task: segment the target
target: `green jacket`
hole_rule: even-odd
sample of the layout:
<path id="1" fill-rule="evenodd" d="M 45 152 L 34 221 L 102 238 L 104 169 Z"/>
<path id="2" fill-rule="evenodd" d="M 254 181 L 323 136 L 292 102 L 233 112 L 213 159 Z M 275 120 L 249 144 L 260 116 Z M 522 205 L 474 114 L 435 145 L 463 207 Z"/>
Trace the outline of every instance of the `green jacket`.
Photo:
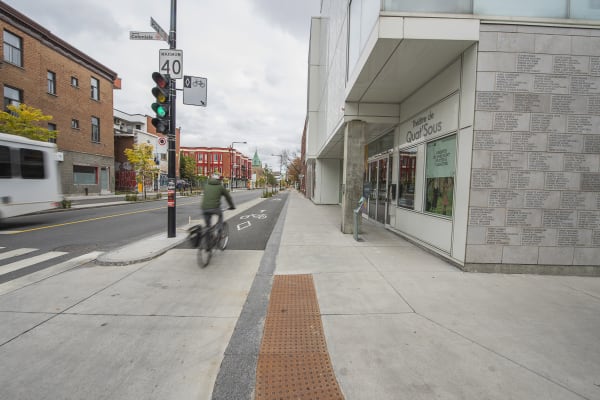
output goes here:
<path id="1" fill-rule="evenodd" d="M 228 190 L 222 185 L 220 180 L 212 178 L 210 178 L 205 186 L 203 199 L 201 205 L 202 209 L 213 209 L 220 208 L 220 202 L 221 196 L 224 196 L 229 204 L 230 207 L 234 207 L 233 201 L 231 196 Z"/>

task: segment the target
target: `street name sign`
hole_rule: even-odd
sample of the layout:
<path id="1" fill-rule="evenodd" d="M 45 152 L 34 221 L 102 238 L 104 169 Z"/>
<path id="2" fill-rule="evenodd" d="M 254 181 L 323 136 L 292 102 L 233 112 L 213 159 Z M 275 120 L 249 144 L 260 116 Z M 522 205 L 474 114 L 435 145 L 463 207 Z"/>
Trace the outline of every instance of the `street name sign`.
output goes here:
<path id="1" fill-rule="evenodd" d="M 207 103 L 207 80 L 206 78 L 190 76 L 184 76 L 183 81 L 183 103 L 187 105 L 193 105 L 202 106 L 206 107 Z"/>
<path id="2" fill-rule="evenodd" d="M 162 39 L 168 43 L 169 41 L 169 36 L 165 30 L 151 17 L 150 20 L 150 26 L 159 34 Z"/>
<path id="3" fill-rule="evenodd" d="M 130 31 L 130 40 L 163 40 L 159 33 L 155 32 L 148 32 Z"/>
<path id="4" fill-rule="evenodd" d="M 161 73 L 170 75 L 171 79 L 181 79 L 183 76 L 183 51 L 176 49 L 160 49 L 159 52 L 159 69 Z"/>

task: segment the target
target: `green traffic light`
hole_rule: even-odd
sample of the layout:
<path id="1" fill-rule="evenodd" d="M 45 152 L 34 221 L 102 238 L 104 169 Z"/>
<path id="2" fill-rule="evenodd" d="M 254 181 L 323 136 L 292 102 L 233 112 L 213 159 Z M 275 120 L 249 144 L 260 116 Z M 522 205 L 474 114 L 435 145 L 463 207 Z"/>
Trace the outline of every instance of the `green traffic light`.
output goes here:
<path id="1" fill-rule="evenodd" d="M 157 103 L 153 103 L 151 107 L 152 107 L 152 109 L 156 114 L 159 118 L 164 118 L 167 114 L 167 110 L 165 106 Z"/>

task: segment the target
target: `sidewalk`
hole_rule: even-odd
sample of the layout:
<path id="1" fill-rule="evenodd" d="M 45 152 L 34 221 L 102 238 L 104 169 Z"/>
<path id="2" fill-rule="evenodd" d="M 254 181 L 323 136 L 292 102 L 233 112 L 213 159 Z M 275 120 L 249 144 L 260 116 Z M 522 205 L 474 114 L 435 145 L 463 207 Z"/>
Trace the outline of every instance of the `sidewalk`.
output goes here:
<path id="1" fill-rule="evenodd" d="M 291 191 L 275 262 L 275 275 L 309 274 L 313 277 L 329 352 L 335 374 L 346 400 L 421 399 L 600 399 L 600 278 L 465 273 L 394 234 L 368 221 L 362 224 L 361 242 L 340 232 L 340 206 L 317 206 L 297 192 Z"/>
<path id="2" fill-rule="evenodd" d="M 313 274 L 330 356 L 337 379 L 347 400 L 380 399 L 600 399 L 600 278 L 487 274 L 465 273 L 373 223 L 364 223 L 361 243 L 340 232 L 340 210 L 338 206 L 317 206 L 294 191 L 291 196 L 274 274 Z"/>
<path id="3" fill-rule="evenodd" d="M 233 375 L 234 386 L 255 378 L 257 354 L 252 346 L 261 344 L 264 306 L 269 300 L 273 275 L 310 275 L 314 283 L 326 344 L 336 378 L 346 400 L 447 399 L 460 400 L 551 399 L 562 400 L 600 399 L 600 278 L 581 277 L 465 273 L 374 223 L 363 222 L 360 243 L 340 232 L 340 206 L 317 206 L 293 190 L 265 251 L 228 250 L 217 255 L 208 268 L 198 269 L 194 249 L 171 249 L 187 236 L 179 232 L 173 240 L 158 235 L 99 257 L 110 267 L 89 264 L 3 294 L 0 311 L 3 367 L 0 379 L 4 393 L 15 394 L 11 398 L 72 398 L 171 399 L 212 398 L 219 371 Z M 256 325 L 239 325 L 249 315 Z M 253 204 L 246 204 L 231 212 L 242 212 Z M 224 396 L 219 398 L 242 400 L 248 397 Z M 265 270 L 265 264 L 271 264 L 273 273 Z M 73 288 L 66 297 L 63 287 Z"/>

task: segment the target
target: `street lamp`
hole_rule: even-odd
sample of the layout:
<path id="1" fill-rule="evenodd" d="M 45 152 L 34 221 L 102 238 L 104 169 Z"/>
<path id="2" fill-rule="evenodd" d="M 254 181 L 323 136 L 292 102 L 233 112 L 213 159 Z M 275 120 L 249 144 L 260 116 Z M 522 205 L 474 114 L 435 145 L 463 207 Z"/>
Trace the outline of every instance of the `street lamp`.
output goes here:
<path id="1" fill-rule="evenodd" d="M 281 183 L 282 175 L 282 171 L 283 155 L 281 154 L 270 154 L 273 156 L 279 157 L 280 159 L 280 164 L 279 175 L 280 173 L 279 182 L 279 190 L 281 190 Z"/>
<path id="2" fill-rule="evenodd" d="M 230 189 L 233 189 L 233 185 L 234 175 L 233 169 L 234 165 L 233 160 L 233 148 L 234 144 L 245 144 L 248 142 L 244 141 L 235 141 L 231 143 L 230 150 L 231 154 L 230 155 L 230 178 L 231 176 L 230 185 Z"/>

